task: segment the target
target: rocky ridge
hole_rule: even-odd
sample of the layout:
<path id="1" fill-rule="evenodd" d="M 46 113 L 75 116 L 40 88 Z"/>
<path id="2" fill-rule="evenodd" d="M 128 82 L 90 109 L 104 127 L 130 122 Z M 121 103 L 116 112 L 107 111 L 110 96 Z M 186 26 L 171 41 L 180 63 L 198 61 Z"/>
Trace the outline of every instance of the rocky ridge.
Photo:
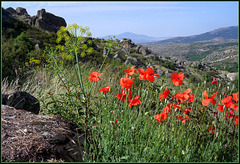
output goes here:
<path id="1" fill-rule="evenodd" d="M 64 18 L 60 17 L 48 12 L 47 13 L 45 9 L 42 9 L 37 11 L 37 15 L 33 16 L 30 16 L 25 8 L 19 7 L 16 8 L 16 10 L 11 7 L 7 8 L 6 7 L 6 11 L 10 13 L 13 17 L 16 16 L 18 16 L 22 18 L 24 22 L 37 28 L 43 29 L 44 30 L 48 32 L 57 32 L 61 26 L 67 27 L 67 24 Z"/>

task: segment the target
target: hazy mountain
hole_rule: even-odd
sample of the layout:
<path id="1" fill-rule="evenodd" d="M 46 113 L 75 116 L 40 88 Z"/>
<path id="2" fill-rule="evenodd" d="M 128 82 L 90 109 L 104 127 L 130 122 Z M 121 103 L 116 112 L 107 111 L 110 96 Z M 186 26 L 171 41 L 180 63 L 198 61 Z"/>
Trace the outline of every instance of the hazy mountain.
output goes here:
<path id="1" fill-rule="evenodd" d="M 171 38 L 172 37 L 152 37 L 144 35 L 132 33 L 130 32 L 126 32 L 118 35 L 108 35 L 111 37 L 115 36 L 115 38 L 121 40 L 123 38 L 127 38 L 131 39 L 134 43 L 144 43 L 149 42 L 158 41 Z M 103 36 L 105 37 L 101 37 L 99 38 L 108 39 L 108 36 Z"/>
<path id="2" fill-rule="evenodd" d="M 176 37 L 164 40 L 153 42 L 147 43 L 145 44 L 154 45 L 165 44 L 182 43 L 188 43 L 200 41 L 212 40 L 216 40 L 233 39 L 238 39 L 238 26 L 230 26 L 232 27 L 227 27 L 221 28 L 208 32 L 202 34 L 185 37 Z"/>

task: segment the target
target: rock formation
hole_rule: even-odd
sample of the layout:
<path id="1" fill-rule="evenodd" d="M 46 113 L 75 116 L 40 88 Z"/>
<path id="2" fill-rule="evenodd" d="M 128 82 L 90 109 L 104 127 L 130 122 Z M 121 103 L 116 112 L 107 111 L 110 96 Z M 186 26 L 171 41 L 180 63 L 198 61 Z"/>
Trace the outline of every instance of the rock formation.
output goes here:
<path id="1" fill-rule="evenodd" d="M 15 10 L 11 7 L 10 7 L 6 9 L 10 14 L 15 15 L 21 16 L 22 19 L 27 23 L 36 27 L 44 30 L 48 32 L 57 32 L 61 26 L 67 27 L 65 26 L 67 26 L 66 22 L 64 18 L 60 17 L 48 12 L 47 13 L 45 9 L 42 9 L 37 11 L 37 15 L 33 16 L 30 16 L 25 8 L 19 7 L 15 8 L 17 9 Z"/>
<path id="2" fill-rule="evenodd" d="M 39 101 L 35 97 L 24 91 L 17 91 L 7 95 L 9 94 L 2 94 L 2 103 L 3 105 L 7 105 L 13 107 L 17 109 L 21 109 L 32 112 L 36 114 L 38 114 L 40 110 L 40 105 Z"/>

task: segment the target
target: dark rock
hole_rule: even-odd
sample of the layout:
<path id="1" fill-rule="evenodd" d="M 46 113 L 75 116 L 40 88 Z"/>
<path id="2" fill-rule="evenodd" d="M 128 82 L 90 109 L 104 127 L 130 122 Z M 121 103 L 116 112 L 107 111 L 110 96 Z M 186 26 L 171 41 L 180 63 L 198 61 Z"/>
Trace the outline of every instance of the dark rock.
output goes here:
<path id="1" fill-rule="evenodd" d="M 28 15 L 27 10 L 26 9 L 21 7 L 17 7 L 16 9 L 16 13 L 19 15 Z"/>
<path id="2" fill-rule="evenodd" d="M 117 51 L 114 56 L 113 58 L 116 59 L 120 60 L 122 63 L 124 61 L 120 54 L 120 51 Z"/>
<path id="3" fill-rule="evenodd" d="M 58 28 L 55 26 L 51 24 L 47 23 L 44 21 L 40 19 L 36 19 L 35 23 L 35 27 L 38 28 L 40 28 L 50 32 L 57 32 L 59 28 Z"/>
<path id="4" fill-rule="evenodd" d="M 46 12 L 46 10 L 44 9 L 40 9 L 42 10 L 38 10 L 37 15 L 38 19 L 40 19 L 44 21 L 45 22 L 47 22 L 59 28 L 62 26 L 66 27 L 66 25 L 67 25 L 65 20 L 61 17 L 55 16 L 54 14 Z"/>
<path id="5" fill-rule="evenodd" d="M 139 53 L 145 55 L 151 54 L 152 52 L 151 51 L 144 47 L 140 47 L 139 49 Z"/>
<path id="6" fill-rule="evenodd" d="M 84 138 L 83 133 L 79 130 L 77 130 L 77 126 L 71 122 L 59 116 L 48 115 L 46 116 L 33 114 L 24 110 L 17 110 L 11 106 L 2 105 L 2 162 L 48 162 L 52 161 L 59 162 L 83 162 L 82 158 L 84 142 Z"/>
<path id="7" fill-rule="evenodd" d="M 15 11 L 12 7 L 9 7 L 5 9 L 12 14 L 17 14 L 16 9 Z"/>
<path id="8" fill-rule="evenodd" d="M 21 109 L 26 110 L 32 112 L 36 114 L 38 114 L 40 110 L 40 104 L 38 100 L 39 99 L 37 99 L 28 93 L 24 91 L 17 91 L 8 95 L 4 94 L 4 96 L 2 100 L 2 104 L 5 105 L 7 105 L 13 107 L 17 109 Z"/>

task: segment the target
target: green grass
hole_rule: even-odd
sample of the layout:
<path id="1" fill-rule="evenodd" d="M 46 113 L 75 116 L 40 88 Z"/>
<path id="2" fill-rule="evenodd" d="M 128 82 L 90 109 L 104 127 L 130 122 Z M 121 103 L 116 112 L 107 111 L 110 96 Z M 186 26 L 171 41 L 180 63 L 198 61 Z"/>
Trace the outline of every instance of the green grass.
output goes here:
<path id="1" fill-rule="evenodd" d="M 184 80 L 183 86 L 174 86 L 169 78 L 156 78 L 154 82 L 142 81 L 138 78 L 138 74 L 133 75 L 134 80 L 136 87 L 132 86 L 132 90 L 133 98 L 140 95 L 142 104 L 129 108 L 127 102 L 123 102 L 117 99 L 116 95 L 122 91 L 119 82 L 120 78 L 125 76 L 124 69 L 131 68 L 118 63 L 113 63 L 104 66 L 101 76 L 102 80 L 94 83 L 87 105 L 81 96 L 81 90 L 76 78 L 75 71 L 63 70 L 63 73 L 50 79 L 47 78 L 43 70 L 39 71 L 33 76 L 36 78 L 45 79 L 39 88 L 34 87 L 34 82 L 30 85 L 24 85 L 26 90 L 40 98 L 41 104 L 41 114 L 55 114 L 66 118 L 74 122 L 84 130 L 86 130 L 84 110 L 88 110 L 88 131 L 92 131 L 88 135 L 88 141 L 92 142 L 85 146 L 89 153 L 84 156 L 85 162 L 219 162 L 223 161 L 232 162 L 238 162 L 238 126 L 234 124 L 234 119 L 223 119 L 223 114 L 219 111 L 215 118 L 212 114 L 212 110 L 218 110 L 216 106 L 222 100 L 222 91 L 227 95 L 231 95 L 234 86 L 227 86 L 220 82 L 221 86 L 202 83 L 193 85 Z M 184 91 L 191 86 L 192 92 L 195 96 L 195 101 L 179 110 L 172 109 L 168 118 L 161 123 L 154 119 L 155 114 L 160 114 L 171 99 L 174 93 Z M 89 73 L 98 70 L 97 67 L 92 67 L 91 63 L 87 63 L 81 66 L 83 83 L 86 91 L 89 91 L 92 85 L 88 80 Z M 214 92 L 218 92 L 216 97 L 217 103 L 213 108 L 212 103 L 207 107 L 202 106 L 203 90 L 207 90 L 210 97 Z M 176 117 L 184 114 L 183 112 L 186 107 L 193 108 L 189 114 L 190 119 L 183 123 Z M 170 90 L 170 94 L 167 100 L 160 101 L 159 97 L 167 86 Z M 215 125 L 216 129 L 216 136 L 212 136 L 207 130 L 209 125 Z M 98 90 L 108 85 L 111 85 L 110 93 L 102 94 Z M 63 77 L 69 89 L 66 89 L 59 77 Z M 119 122 L 113 124 L 117 118 Z M 238 116 L 238 110 L 234 113 Z"/>

